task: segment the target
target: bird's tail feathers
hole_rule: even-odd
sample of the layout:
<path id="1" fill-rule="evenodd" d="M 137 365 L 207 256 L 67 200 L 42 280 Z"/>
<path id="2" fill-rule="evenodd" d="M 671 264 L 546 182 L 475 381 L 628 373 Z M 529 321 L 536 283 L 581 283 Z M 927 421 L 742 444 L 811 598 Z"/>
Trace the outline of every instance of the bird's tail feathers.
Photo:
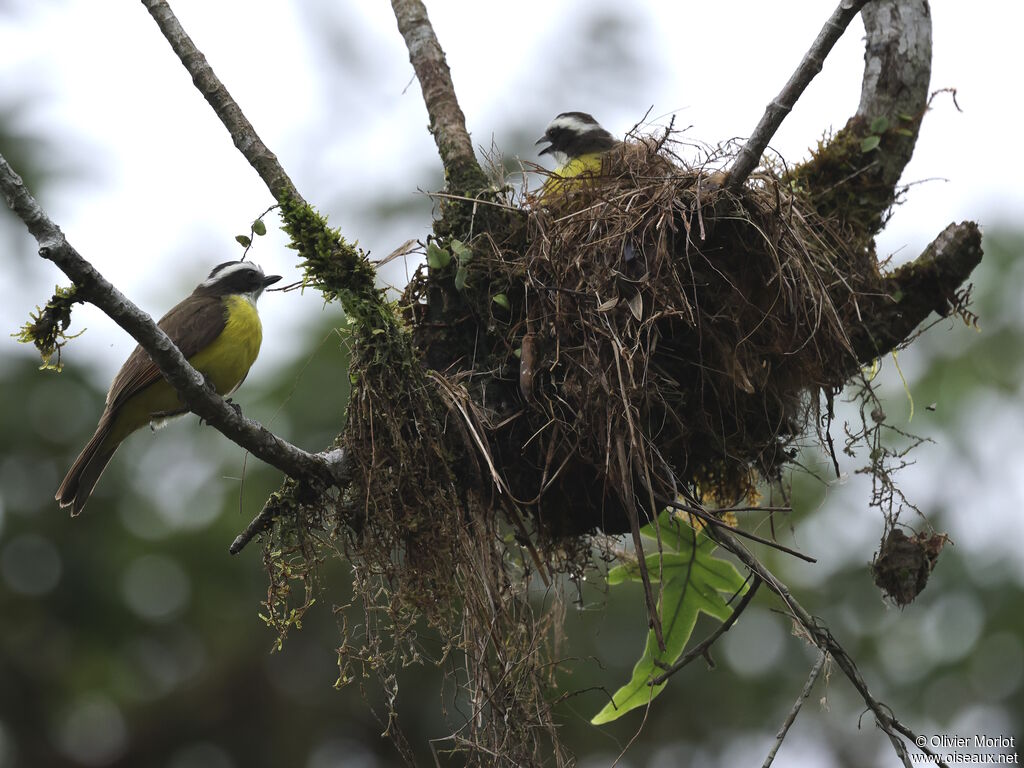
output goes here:
<path id="1" fill-rule="evenodd" d="M 71 507 L 72 518 L 80 514 L 117 447 L 117 441 L 112 445 L 106 445 L 106 440 L 114 423 L 110 413 L 105 412 L 101 418 L 96 430 L 92 437 L 76 459 L 57 491 L 55 497 L 61 507 Z"/>

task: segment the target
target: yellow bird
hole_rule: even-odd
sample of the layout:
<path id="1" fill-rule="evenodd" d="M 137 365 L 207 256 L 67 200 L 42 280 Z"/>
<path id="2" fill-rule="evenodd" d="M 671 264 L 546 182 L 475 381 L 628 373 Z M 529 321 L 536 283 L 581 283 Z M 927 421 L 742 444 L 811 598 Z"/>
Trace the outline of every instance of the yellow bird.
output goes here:
<path id="1" fill-rule="evenodd" d="M 586 174 L 595 175 L 601 173 L 603 156 L 610 150 L 620 146 L 622 142 L 616 139 L 589 114 L 575 111 L 561 113 L 552 120 L 536 144 L 548 144 L 539 154 L 551 154 L 559 165 L 545 183 L 541 193 L 541 202 L 550 200 L 553 195 L 572 188 L 565 180 Z"/>
<path id="2" fill-rule="evenodd" d="M 202 373 L 219 394 L 227 396 L 241 384 L 258 355 L 262 339 L 262 328 L 255 303 L 266 287 L 281 279 L 276 275 L 266 276 L 258 266 L 249 262 L 231 261 L 217 266 L 193 292 L 169 311 L 158 323 L 195 369 Z M 72 517 L 80 513 L 116 449 L 131 434 L 147 424 L 158 423 L 187 411 L 177 392 L 163 377 L 156 365 L 141 347 L 136 347 L 115 377 L 106 398 L 106 404 L 94 434 L 68 472 L 55 496 L 61 507 L 71 507 Z"/>

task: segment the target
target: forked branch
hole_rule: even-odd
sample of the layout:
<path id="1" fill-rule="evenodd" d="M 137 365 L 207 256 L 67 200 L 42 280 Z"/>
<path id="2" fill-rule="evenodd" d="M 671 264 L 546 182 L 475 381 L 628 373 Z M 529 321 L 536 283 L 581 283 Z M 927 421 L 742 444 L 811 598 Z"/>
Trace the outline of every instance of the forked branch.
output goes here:
<path id="1" fill-rule="evenodd" d="M 823 27 L 798 67 L 779 94 L 768 105 L 764 114 L 748 140 L 744 145 L 728 170 L 727 187 L 734 191 L 740 188 L 757 166 L 763 153 L 784 119 L 792 110 L 796 102 L 808 85 L 821 70 L 826 57 L 852 20 L 869 0 L 842 0 Z"/>

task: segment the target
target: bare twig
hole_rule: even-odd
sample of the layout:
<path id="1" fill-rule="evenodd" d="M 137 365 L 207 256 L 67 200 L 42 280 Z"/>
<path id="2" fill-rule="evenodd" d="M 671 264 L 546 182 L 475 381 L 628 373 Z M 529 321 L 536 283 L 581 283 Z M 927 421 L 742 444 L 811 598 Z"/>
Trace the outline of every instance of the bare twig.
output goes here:
<path id="1" fill-rule="evenodd" d="M 711 663 L 707 652 L 717 639 L 734 625 L 753 598 L 762 583 L 760 577 L 755 574 L 751 586 L 733 610 L 732 614 L 713 632 L 706 638 L 690 650 L 661 674 L 651 680 L 648 685 L 653 686 L 662 684 L 671 676 L 699 657 L 706 657 Z"/>
<path id="2" fill-rule="evenodd" d="M 897 720 L 889 707 L 875 698 L 870 691 L 854 661 L 823 623 L 812 617 L 792 595 L 786 586 L 728 530 L 721 528 L 708 528 L 708 535 L 733 554 L 756 575 L 760 577 L 785 604 L 793 617 L 806 631 L 816 646 L 829 654 L 860 694 L 867 707 L 871 710 L 879 727 L 889 738 L 901 759 L 905 759 L 905 748 L 899 737 L 903 737 L 916 744 L 920 744 L 919 735 Z M 936 754 L 926 747 L 919 748 L 936 760 L 934 764 L 950 768 Z"/>
<path id="3" fill-rule="evenodd" d="M 165 0 L 141 0 L 156 22 L 164 36 L 191 76 L 195 85 L 228 130 L 235 145 L 263 180 L 274 197 L 279 201 L 286 197 L 298 200 L 302 199 L 293 183 L 275 156 L 259 137 L 254 128 L 183 28 Z"/>
<path id="4" fill-rule="evenodd" d="M 727 187 L 734 191 L 740 188 L 757 166 L 763 153 L 769 142 L 810 82 L 821 70 L 826 57 L 852 20 L 868 0 L 842 0 L 823 27 L 798 67 L 782 90 L 768 105 L 762 118 L 728 170 Z"/>
<path id="5" fill-rule="evenodd" d="M 790 728 L 794 722 L 804 702 L 808 697 L 828 658 L 827 652 L 821 651 L 799 696 L 785 719 L 776 736 L 775 742 L 761 768 L 770 768 Z"/>
<path id="6" fill-rule="evenodd" d="M 405 41 L 413 67 L 420 84 L 429 118 L 429 128 L 435 140 L 445 172 L 449 190 L 457 194 L 472 196 L 486 185 L 486 177 L 475 156 L 463 113 L 459 105 L 445 56 L 421 0 L 391 0 L 400 33 Z"/>
<path id="7" fill-rule="evenodd" d="M 69 244 L 61 230 L 46 214 L 5 159 L 0 155 L 0 186 L 8 203 L 38 242 L 40 255 L 56 264 L 77 286 L 81 297 L 101 309 L 134 338 L 144 348 L 191 410 L 230 439 L 259 458 L 295 478 L 315 480 L 330 484 L 338 483 L 338 466 L 324 456 L 307 453 L 280 438 L 261 425 L 242 416 L 207 385 L 202 375 L 192 368 L 180 351 L 150 317 L 123 295 Z"/>

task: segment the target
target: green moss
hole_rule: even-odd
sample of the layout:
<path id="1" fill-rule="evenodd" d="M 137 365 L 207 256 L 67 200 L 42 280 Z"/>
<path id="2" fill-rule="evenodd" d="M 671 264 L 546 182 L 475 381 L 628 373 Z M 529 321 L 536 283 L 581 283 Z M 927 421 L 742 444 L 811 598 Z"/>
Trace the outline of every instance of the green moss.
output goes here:
<path id="1" fill-rule="evenodd" d="M 867 247 L 886 222 L 891 208 L 897 199 L 894 189 L 902 168 L 901 159 L 905 153 L 907 143 L 913 144 L 920 121 L 904 116 L 878 116 L 869 121 L 865 118 L 854 118 L 838 133 L 819 142 L 809 161 L 797 167 L 783 177 L 795 191 L 804 193 L 824 218 L 837 220 Z"/>
<path id="2" fill-rule="evenodd" d="M 301 254 L 307 284 L 319 289 L 328 301 L 340 301 L 347 315 L 359 324 L 379 327 L 392 314 L 385 301 L 383 292 L 375 286 L 376 270 L 358 245 L 345 240 L 338 230 L 330 227 L 325 218 L 305 202 L 285 197 L 280 202 L 284 229 L 291 238 L 290 246 Z"/>
<path id="3" fill-rule="evenodd" d="M 22 343 L 33 343 L 42 356 L 42 369 L 60 370 L 62 366 L 61 349 L 70 339 L 76 338 L 80 333 L 69 336 L 65 333 L 70 324 L 72 306 L 82 301 L 77 295 L 77 286 L 71 286 L 64 288 L 56 285 L 54 294 L 44 307 L 37 306 L 35 311 L 30 314 L 30 321 L 12 336 Z"/>

